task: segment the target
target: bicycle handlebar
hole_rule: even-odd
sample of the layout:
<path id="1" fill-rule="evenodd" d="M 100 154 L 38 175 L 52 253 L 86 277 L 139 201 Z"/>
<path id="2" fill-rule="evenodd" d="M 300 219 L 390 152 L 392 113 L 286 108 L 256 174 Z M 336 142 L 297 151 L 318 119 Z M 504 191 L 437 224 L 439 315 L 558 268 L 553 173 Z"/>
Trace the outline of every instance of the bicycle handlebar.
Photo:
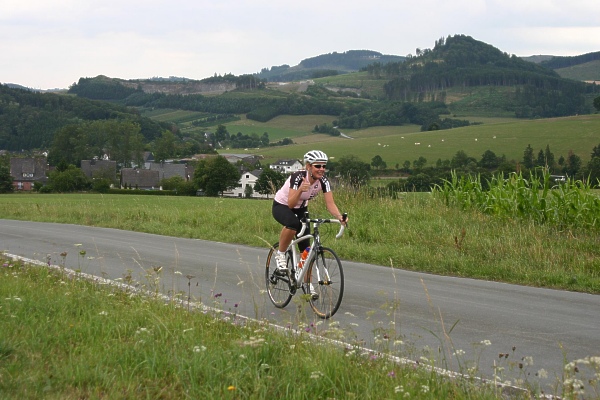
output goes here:
<path id="1" fill-rule="evenodd" d="M 336 219 L 312 219 L 308 217 L 308 212 L 307 212 L 304 219 L 302 223 L 302 227 L 301 231 L 297 235 L 297 237 L 302 237 L 307 227 L 311 222 L 319 225 L 325 223 L 340 223 L 340 229 L 334 238 L 338 239 L 342 237 L 344 233 L 347 224 L 342 224 L 340 220 Z M 344 213 L 342 216 L 342 221 L 346 221 L 348 213 Z"/>

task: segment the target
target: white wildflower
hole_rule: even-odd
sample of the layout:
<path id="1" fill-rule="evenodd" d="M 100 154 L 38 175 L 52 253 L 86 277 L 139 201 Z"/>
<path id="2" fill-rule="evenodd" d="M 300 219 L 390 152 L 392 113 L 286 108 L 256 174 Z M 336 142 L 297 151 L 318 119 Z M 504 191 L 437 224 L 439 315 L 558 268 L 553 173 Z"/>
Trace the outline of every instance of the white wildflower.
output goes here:
<path id="1" fill-rule="evenodd" d="M 546 370 L 542 368 L 542 369 L 539 370 L 537 374 L 539 378 L 544 379 L 548 378 L 548 374 Z"/>
<path id="2" fill-rule="evenodd" d="M 482 340 L 480 343 L 486 346 L 490 346 L 492 344 L 491 341 L 486 339 L 487 340 Z"/>
<path id="3" fill-rule="evenodd" d="M 103 311 L 98 314 L 104 316 L 105 316 L 109 314 L 105 311 Z"/>
<path id="4" fill-rule="evenodd" d="M 206 351 L 207 348 L 204 346 L 194 346 L 193 351 L 193 352 L 197 353 Z"/>
<path id="5" fill-rule="evenodd" d="M 320 371 L 313 371 L 311 374 L 310 378 L 313 379 L 318 379 L 324 376 L 324 374 Z"/>

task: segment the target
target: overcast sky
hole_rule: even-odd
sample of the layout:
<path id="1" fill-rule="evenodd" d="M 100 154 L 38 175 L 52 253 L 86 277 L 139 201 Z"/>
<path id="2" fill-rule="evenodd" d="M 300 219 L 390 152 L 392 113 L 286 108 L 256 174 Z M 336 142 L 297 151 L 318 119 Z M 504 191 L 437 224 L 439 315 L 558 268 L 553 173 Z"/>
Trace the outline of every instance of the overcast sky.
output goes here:
<path id="1" fill-rule="evenodd" d="M 436 39 L 457 34 L 465 34 L 516 56 L 545 55 L 571 56 L 600 51 L 600 0 L 423 0 L 414 1 L 394 0 L 306 0 L 300 1 L 264 0 L 0 0 L 0 83 L 15 83 L 38 89 L 66 88 L 82 77 L 105 76 L 127 79 L 174 76 L 201 79 L 217 74 L 231 73 L 235 75 L 259 72 L 262 68 L 285 64 L 294 66 L 304 59 L 323 54 L 366 49 L 392 55 L 415 54 L 415 49 L 433 48 Z"/>

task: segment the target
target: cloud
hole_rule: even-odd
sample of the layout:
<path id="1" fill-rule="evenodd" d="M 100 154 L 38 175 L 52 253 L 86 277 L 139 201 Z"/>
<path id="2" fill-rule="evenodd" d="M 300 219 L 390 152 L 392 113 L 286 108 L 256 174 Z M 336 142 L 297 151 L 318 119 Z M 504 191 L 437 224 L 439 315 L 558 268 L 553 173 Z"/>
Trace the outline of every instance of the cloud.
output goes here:
<path id="1" fill-rule="evenodd" d="M 323 54 L 358 49 L 368 49 L 396 55 L 414 54 L 416 48 L 432 48 L 437 39 L 456 34 L 464 34 L 492 45 L 507 53 L 525 56 L 534 54 L 575 55 L 600 50 L 600 38 L 597 17 L 600 13 L 600 1 L 576 0 L 567 4 L 559 1 L 485 0 L 458 0 L 454 1 L 424 0 L 414 3 L 405 2 L 342 0 L 292 2 L 265 0 L 171 0 L 103 0 L 78 1 L 74 0 L 3 0 L 0 4 L 0 72 L 0 81 L 41 88 L 65 87 L 79 79 L 100 74 L 127 79 L 174 75 L 200 79 L 219 73 L 254 73 L 265 67 L 284 64 L 296 65 L 303 59 Z"/>

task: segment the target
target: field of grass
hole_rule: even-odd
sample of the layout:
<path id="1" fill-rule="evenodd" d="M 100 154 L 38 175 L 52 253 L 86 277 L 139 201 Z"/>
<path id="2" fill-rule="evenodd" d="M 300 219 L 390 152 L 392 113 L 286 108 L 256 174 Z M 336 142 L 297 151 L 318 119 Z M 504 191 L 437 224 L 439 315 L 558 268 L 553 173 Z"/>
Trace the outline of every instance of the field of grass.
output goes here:
<path id="1" fill-rule="evenodd" d="M 331 244 L 343 259 L 365 262 L 430 273 L 600 294 L 600 238 L 595 231 L 578 230 L 575 226 L 564 229 L 506 218 L 497 218 L 474 211 L 460 211 L 456 208 L 443 206 L 443 202 L 426 193 L 404 194 L 398 199 L 372 198 L 367 190 L 357 192 L 338 188 L 335 193 L 339 209 L 350 214 L 350 228 L 344 238 Z M 223 198 L 203 198 L 152 196 L 83 194 L 61 195 L 12 194 L 0 196 L 0 218 L 55 222 L 107 227 L 181 237 L 195 238 L 262 247 L 279 236 L 280 226 L 271 218 L 271 201 Z M 312 215 L 327 215 L 321 198 L 311 205 Z M 324 242 L 332 241 L 334 232 L 323 232 Z"/>
<path id="2" fill-rule="evenodd" d="M 434 165 L 438 159 L 450 161 L 459 150 L 463 150 L 470 156 L 479 160 L 488 149 L 500 156 L 505 155 L 508 160 L 522 161 L 525 148 L 531 144 L 535 156 L 548 145 L 557 160 L 561 155 L 567 159 L 570 151 L 580 156 L 585 164 L 589 160 L 592 149 L 600 144 L 600 114 L 538 120 L 520 120 L 504 118 L 464 117 L 474 122 L 482 122 L 484 124 L 448 130 L 421 132 L 419 126 L 375 127 L 352 131 L 341 131 L 355 139 L 308 133 L 308 130 L 321 116 L 281 117 L 276 121 L 255 125 L 257 132 L 268 131 L 268 127 L 297 126 L 301 129 L 294 138 L 294 145 L 272 147 L 235 152 L 263 155 L 266 162 L 273 162 L 281 158 L 300 158 L 307 151 L 316 147 L 337 158 L 352 154 L 358 156 L 362 161 L 370 163 L 374 156 L 380 155 L 389 167 L 393 168 L 397 164 L 401 165 L 407 160 L 411 162 L 422 156 L 426 158 L 428 165 Z M 227 126 L 229 131 L 236 131 L 238 125 Z M 306 136 L 300 135 L 303 130 Z"/>
<path id="3" fill-rule="evenodd" d="M 139 399 L 373 399 L 396 398 L 444 399 L 503 399 L 503 388 L 483 384 L 475 379 L 454 379 L 432 372 L 434 354 L 423 352 L 420 359 L 421 367 L 406 360 L 405 355 L 417 356 L 401 340 L 390 340 L 385 353 L 365 351 L 356 345 L 343 349 L 327 340 L 344 334 L 335 322 L 310 324 L 299 315 L 297 332 L 276 330 L 263 323 L 248 321 L 234 313 L 220 313 L 225 307 L 216 297 L 214 304 L 202 308 L 180 302 L 188 299 L 183 292 L 170 299 L 152 296 L 153 286 L 160 283 L 161 275 L 158 271 L 145 282 L 129 282 L 146 293 L 132 287 L 119 288 L 78 278 L 78 274 L 61 268 L 32 267 L 0 258 L 0 359 L 0 399 Z M 528 398 L 524 392 L 513 391 L 512 399 Z M 472 366 L 468 371 L 471 376 L 478 374 Z"/>
<path id="4" fill-rule="evenodd" d="M 210 115 L 209 113 L 182 110 L 174 109 L 156 109 L 150 110 L 143 111 L 143 116 L 148 117 L 160 122 L 169 122 L 179 124 L 203 118 Z"/>
<path id="5" fill-rule="evenodd" d="M 335 117 L 331 116 L 315 115 L 308 115 L 304 116 L 279 116 L 266 123 L 250 120 L 243 117 L 238 121 L 224 124 L 231 135 L 236 133 L 249 134 L 255 133 L 261 136 L 266 131 L 269 135 L 270 142 L 276 142 L 285 138 L 290 138 L 295 142 L 304 140 L 305 137 L 314 136 L 311 132 L 317 124 L 330 123 Z"/>
<path id="6" fill-rule="evenodd" d="M 382 98 L 384 95 L 383 85 L 389 80 L 383 78 L 379 79 L 369 75 L 367 72 L 355 72 L 357 73 L 344 74 L 314 79 L 315 83 L 320 84 L 333 90 L 347 90 L 354 89 L 366 94 L 371 97 L 378 98 Z"/>
<path id="7" fill-rule="evenodd" d="M 566 78 L 583 81 L 600 81 L 600 60 L 596 60 L 585 63 L 569 67 L 557 69 L 556 71 L 561 77 Z"/>
<path id="8" fill-rule="evenodd" d="M 157 294 L 161 279 L 160 271 L 154 270 L 127 289 L 77 279 L 77 273 L 67 271 L 61 266 L 51 270 L 0 259 L 0 368 L 0 398 L 13 399 L 32 398 L 148 398 L 267 399 L 347 398 L 506 399 L 507 394 L 497 387 L 483 386 L 474 379 L 448 379 L 428 368 L 445 364 L 436 350 L 416 349 L 408 343 L 390 338 L 372 353 L 353 346 L 345 349 L 308 339 L 307 333 L 352 343 L 353 333 L 341 330 L 335 321 L 312 324 L 304 312 L 292 324 L 299 334 L 282 334 L 260 323 L 243 320 L 216 298 L 208 309 L 179 303 L 190 298 L 183 292 L 169 300 L 136 295 L 138 289 Z M 350 213 L 349 227 L 341 241 L 334 241 L 335 229 L 321 231 L 324 243 L 334 248 L 341 258 L 430 273 L 600 294 L 600 238 L 596 231 L 540 225 L 526 220 L 496 217 L 473 211 L 444 206 L 442 201 L 428 193 L 404 193 L 397 199 L 371 197 L 368 191 L 350 191 L 339 188 L 334 192 L 340 209 Z M 278 236 L 280 227 L 270 216 L 270 201 L 224 198 L 81 194 L 18 194 L 0 195 L 0 218 L 80 224 L 264 247 Z M 600 370 L 595 357 L 585 357 L 571 379 Z M 539 394 L 539 380 L 524 371 L 518 385 Z M 458 360 L 463 372 L 475 378 L 478 374 L 477 360 Z M 554 386 L 557 395 L 575 399 L 574 386 L 558 382 Z M 312 216 L 327 216 L 321 198 L 311 205 Z M 586 381 L 586 394 L 597 394 L 597 380 Z M 499 361 L 498 369 L 519 368 L 516 361 Z M 524 391 L 511 391 L 510 399 L 530 398 Z M 413 363 L 402 363 L 397 360 L 420 360 L 421 369 Z"/>

